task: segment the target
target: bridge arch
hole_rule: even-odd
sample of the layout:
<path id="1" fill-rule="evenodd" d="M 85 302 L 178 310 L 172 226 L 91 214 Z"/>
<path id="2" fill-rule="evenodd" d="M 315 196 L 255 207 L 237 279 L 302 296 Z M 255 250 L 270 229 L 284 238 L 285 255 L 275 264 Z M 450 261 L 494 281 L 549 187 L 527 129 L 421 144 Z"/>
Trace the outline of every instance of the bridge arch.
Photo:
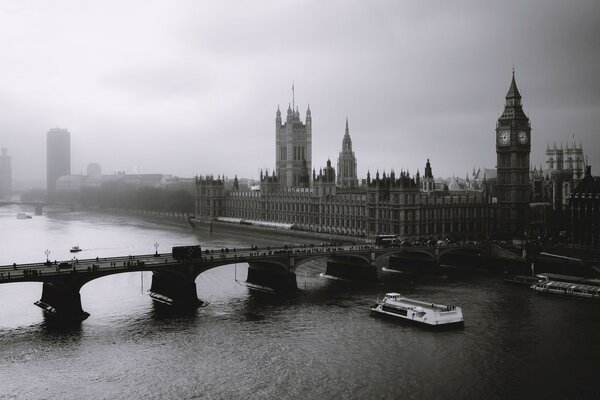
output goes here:
<path id="1" fill-rule="evenodd" d="M 476 267 L 485 266 L 487 258 L 487 253 L 483 248 L 472 246 L 467 247 L 452 247 L 440 249 L 438 258 L 440 264 L 458 265 L 465 266 Z"/>

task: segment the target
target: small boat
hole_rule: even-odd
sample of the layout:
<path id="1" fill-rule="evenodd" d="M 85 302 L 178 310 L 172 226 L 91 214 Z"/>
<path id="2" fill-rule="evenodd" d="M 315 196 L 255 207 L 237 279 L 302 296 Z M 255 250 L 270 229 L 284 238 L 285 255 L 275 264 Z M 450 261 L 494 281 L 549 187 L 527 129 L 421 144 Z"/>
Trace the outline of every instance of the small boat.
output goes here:
<path id="1" fill-rule="evenodd" d="M 464 323 L 461 307 L 448 306 L 411 299 L 402 296 L 400 293 L 386 293 L 384 298 L 371 307 L 372 311 L 378 313 L 392 316 L 424 324 L 430 326 L 445 326 L 460 325 Z"/>
<path id="2" fill-rule="evenodd" d="M 71 253 L 80 252 L 81 250 L 79 246 L 77 245 L 75 246 L 73 246 L 70 250 Z"/>
<path id="3" fill-rule="evenodd" d="M 31 219 L 32 217 L 32 216 L 25 213 L 18 213 L 17 215 L 17 219 Z"/>

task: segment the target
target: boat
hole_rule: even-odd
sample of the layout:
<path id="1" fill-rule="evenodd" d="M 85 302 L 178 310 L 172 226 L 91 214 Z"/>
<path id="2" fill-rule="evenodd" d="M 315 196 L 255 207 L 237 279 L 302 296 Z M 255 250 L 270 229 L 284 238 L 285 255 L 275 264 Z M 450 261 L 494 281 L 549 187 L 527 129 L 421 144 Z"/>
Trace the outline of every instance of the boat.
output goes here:
<path id="1" fill-rule="evenodd" d="M 25 213 L 18 213 L 17 215 L 17 219 L 31 219 L 32 217 L 32 216 Z"/>
<path id="2" fill-rule="evenodd" d="M 537 276 L 524 275 L 520 275 L 506 274 L 504 280 L 505 283 L 509 283 L 521 285 L 530 287 L 532 285 L 538 283 L 541 279 L 541 278 Z"/>
<path id="3" fill-rule="evenodd" d="M 541 274 L 536 276 L 541 280 L 530 287 L 537 293 L 552 294 L 595 300 L 600 300 L 600 282 L 596 279 L 588 279 L 580 277 L 555 274 Z"/>
<path id="4" fill-rule="evenodd" d="M 432 327 L 460 325 L 464 323 L 461 307 L 449 306 L 411 299 L 404 297 L 398 293 L 392 292 L 386 294 L 384 298 L 371 307 L 372 312 L 396 317 L 420 323 Z"/>
<path id="5" fill-rule="evenodd" d="M 73 246 L 70 250 L 71 253 L 80 252 L 81 250 L 79 246 L 77 245 L 75 246 Z"/>

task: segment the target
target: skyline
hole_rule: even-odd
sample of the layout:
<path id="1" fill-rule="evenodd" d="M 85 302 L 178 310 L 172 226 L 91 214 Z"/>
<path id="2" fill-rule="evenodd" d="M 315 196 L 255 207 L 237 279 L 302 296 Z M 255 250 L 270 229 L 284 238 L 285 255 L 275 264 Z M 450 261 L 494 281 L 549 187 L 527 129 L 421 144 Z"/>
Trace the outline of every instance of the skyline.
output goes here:
<path id="1" fill-rule="evenodd" d="M 600 58 L 598 4 L 583 1 L 567 5 L 556 2 L 507 2 L 483 5 L 476 2 L 430 3 L 423 6 L 382 2 L 366 5 L 358 2 L 321 4 L 309 1 L 261 3 L 261 8 L 239 2 L 235 7 L 214 3 L 158 2 L 149 5 L 140 2 L 89 4 L 65 1 L 49 5 L 42 2 L 0 5 L 0 40 L 9 63 L 0 66 L 4 79 L 0 92 L 0 147 L 6 147 L 12 157 L 13 179 L 45 179 L 45 135 L 53 126 L 69 130 L 72 135 L 72 173 L 81 173 L 91 161 L 101 163 L 104 174 L 119 169 L 144 173 L 166 173 L 184 177 L 208 174 L 258 178 L 260 169 L 275 169 L 275 114 L 278 104 L 283 112 L 292 101 L 292 82 L 302 120 L 310 103 L 313 119 L 313 167 L 318 171 L 330 159 L 335 165 L 342 143 L 347 116 L 360 179 L 368 171 L 422 171 L 429 157 L 435 176 L 463 176 L 474 167 L 495 168 L 495 124 L 503 109 L 514 65 L 525 111 L 532 123 L 531 166 L 545 165 L 546 143 L 581 141 L 594 173 L 600 164 L 599 141 L 595 125 L 599 117 L 600 79 L 593 71 Z"/>

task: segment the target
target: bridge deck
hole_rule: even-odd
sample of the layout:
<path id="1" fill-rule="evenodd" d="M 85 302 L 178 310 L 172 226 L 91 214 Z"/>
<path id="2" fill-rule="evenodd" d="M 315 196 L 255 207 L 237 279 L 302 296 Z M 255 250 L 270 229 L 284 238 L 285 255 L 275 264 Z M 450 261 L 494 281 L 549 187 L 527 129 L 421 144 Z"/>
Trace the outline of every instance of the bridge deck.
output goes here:
<path id="1" fill-rule="evenodd" d="M 138 255 L 132 256 L 105 257 L 77 260 L 68 260 L 46 263 L 33 263 L 6 265 L 0 266 L 0 283 L 5 283 L 19 281 L 43 281 L 46 277 L 62 276 L 75 273 L 91 273 L 106 272 L 149 271 L 171 266 L 189 265 L 189 264 L 209 266 L 256 261 L 276 261 L 293 255 L 297 260 L 317 257 L 340 256 L 360 256 L 367 258 L 373 252 L 376 256 L 387 253 L 420 252 L 435 253 L 436 247 L 382 247 L 371 245 L 353 245 L 319 246 L 315 245 L 290 248 L 230 249 L 215 249 L 204 252 L 202 257 L 191 259 L 174 259 L 171 253 Z M 470 248 L 474 246 L 445 246 L 445 250 Z M 60 263 L 67 263 L 72 264 L 65 268 L 59 268 Z"/>

